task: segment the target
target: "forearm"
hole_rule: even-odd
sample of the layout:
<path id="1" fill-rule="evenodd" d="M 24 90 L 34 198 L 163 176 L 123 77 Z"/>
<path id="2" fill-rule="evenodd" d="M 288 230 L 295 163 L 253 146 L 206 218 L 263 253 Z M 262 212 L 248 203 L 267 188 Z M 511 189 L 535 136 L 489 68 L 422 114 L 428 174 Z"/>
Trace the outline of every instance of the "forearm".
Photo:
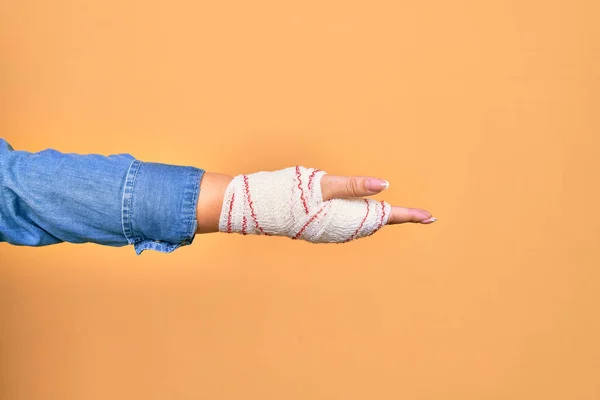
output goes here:
<path id="1" fill-rule="evenodd" d="M 88 242 L 111 246 L 133 245 L 137 254 L 147 249 L 163 252 L 171 252 L 184 245 L 191 244 L 196 232 L 197 201 L 204 170 L 194 167 L 144 162 L 129 154 L 117 154 L 113 155 L 62 153 L 51 148 L 35 153 L 14 150 L 5 140 L 0 139 L 0 242 L 29 246 L 43 246 L 62 242 L 81 243 Z"/>
<path id="2" fill-rule="evenodd" d="M 0 138 L 0 241 L 5 241 L 16 245 L 41 246 L 63 242 L 81 243 L 92 241 L 106 245 L 121 246 L 128 243 L 123 233 L 122 220 L 122 207 L 123 189 L 129 167 L 135 158 L 128 154 L 105 156 L 94 154 L 83 155 L 71 153 L 62 153 L 52 149 L 47 149 L 36 153 L 15 150 L 4 140 Z"/>

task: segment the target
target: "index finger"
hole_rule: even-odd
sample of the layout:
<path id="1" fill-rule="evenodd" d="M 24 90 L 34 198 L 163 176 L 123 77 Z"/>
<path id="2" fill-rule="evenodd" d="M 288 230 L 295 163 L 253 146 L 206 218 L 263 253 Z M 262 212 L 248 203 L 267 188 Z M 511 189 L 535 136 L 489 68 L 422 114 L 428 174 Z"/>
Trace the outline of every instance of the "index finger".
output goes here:
<path id="1" fill-rule="evenodd" d="M 379 193 L 389 187 L 389 182 L 378 178 L 358 176 L 342 176 L 326 174 L 321 178 L 321 188 L 324 202 L 334 198 L 353 198 L 369 196 Z"/>

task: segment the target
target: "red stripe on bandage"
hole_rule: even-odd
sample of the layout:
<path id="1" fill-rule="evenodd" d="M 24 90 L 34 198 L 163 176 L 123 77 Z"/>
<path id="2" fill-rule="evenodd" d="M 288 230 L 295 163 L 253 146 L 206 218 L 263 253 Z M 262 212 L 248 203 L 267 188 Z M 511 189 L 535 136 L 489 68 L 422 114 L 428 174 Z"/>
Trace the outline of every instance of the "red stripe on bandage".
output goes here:
<path id="1" fill-rule="evenodd" d="M 323 205 L 320 210 L 310 218 L 300 230 L 292 239 L 298 239 L 306 229 L 310 223 L 312 223 L 319 215 L 325 208 L 327 204 Z"/>
<path id="2" fill-rule="evenodd" d="M 385 210 L 385 205 L 384 201 L 381 201 L 382 209 L 382 213 L 380 223 L 377 229 L 379 229 L 383 226 L 385 215 L 386 215 Z"/>
<path id="3" fill-rule="evenodd" d="M 253 219 L 258 230 L 265 235 L 269 236 L 270 234 L 264 231 L 262 227 L 259 224 L 254 210 L 253 203 L 250 196 L 248 179 L 247 175 L 243 175 L 245 188 L 246 196 L 251 211 L 251 215 Z"/>
<path id="4" fill-rule="evenodd" d="M 230 203 L 230 205 L 228 215 L 227 228 L 227 232 L 230 233 L 231 233 L 231 215 L 234 202 L 235 198 L 235 193 L 233 193 Z"/>
<path id="5" fill-rule="evenodd" d="M 367 236 L 369 236 L 373 234 L 379 230 L 383 225 L 383 222 L 386 214 L 385 211 L 385 205 L 384 201 L 379 202 L 382 206 L 382 213 L 378 227 L 372 232 Z"/>
<path id="6" fill-rule="evenodd" d="M 302 187 L 301 186 L 301 174 L 298 164 L 296 167 L 296 173 L 298 180 L 298 185 L 297 185 L 300 190 L 300 196 L 304 206 L 306 214 L 309 214 L 309 212 L 306 201 L 304 197 L 304 192 Z"/>
<path id="7" fill-rule="evenodd" d="M 309 175 L 308 189 L 311 190 L 311 185 L 315 175 L 318 171 L 321 171 L 318 169 L 314 169 L 310 176 Z"/>
<path id="8" fill-rule="evenodd" d="M 363 226 L 368 216 L 369 212 L 369 207 L 370 209 L 369 202 L 368 203 L 367 199 L 363 199 L 365 202 L 367 206 L 367 210 L 366 214 L 361 222 L 361 223 L 357 229 L 344 243 L 348 242 L 354 239 L 360 230 Z"/>

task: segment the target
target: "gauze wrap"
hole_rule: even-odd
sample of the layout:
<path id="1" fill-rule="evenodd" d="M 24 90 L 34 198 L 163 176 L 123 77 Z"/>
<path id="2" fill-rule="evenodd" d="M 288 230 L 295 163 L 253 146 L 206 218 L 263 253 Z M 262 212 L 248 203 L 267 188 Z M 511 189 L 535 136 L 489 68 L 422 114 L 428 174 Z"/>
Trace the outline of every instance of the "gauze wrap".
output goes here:
<path id="1" fill-rule="evenodd" d="M 300 239 L 315 243 L 341 243 L 371 235 L 387 223 L 392 208 L 387 202 L 363 198 L 323 200 L 321 189 L 321 178 L 327 173 L 318 169 L 297 166 L 270 172 L 260 172 L 235 176 L 227 187 L 219 222 L 219 231 L 233 233 L 285 236 L 295 239 Z"/>

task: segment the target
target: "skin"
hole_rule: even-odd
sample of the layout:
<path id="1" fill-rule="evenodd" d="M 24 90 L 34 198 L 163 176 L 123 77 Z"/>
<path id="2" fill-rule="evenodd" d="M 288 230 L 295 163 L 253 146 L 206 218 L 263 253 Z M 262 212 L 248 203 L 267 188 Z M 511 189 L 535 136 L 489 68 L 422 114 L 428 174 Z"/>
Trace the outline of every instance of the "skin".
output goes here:
<path id="1" fill-rule="evenodd" d="M 198 234 L 218 232 L 219 220 L 226 189 L 233 177 L 228 175 L 209 172 L 205 172 L 200 188 L 201 188 L 197 206 Z M 322 177 L 321 184 L 323 199 L 328 200 L 335 198 L 353 198 L 370 196 L 379 193 L 387 188 L 387 182 L 374 177 L 350 176 L 340 176 L 327 174 Z M 424 209 L 393 206 L 387 225 L 392 225 L 410 222 L 412 223 L 429 224 L 435 221 L 430 213 Z"/>

